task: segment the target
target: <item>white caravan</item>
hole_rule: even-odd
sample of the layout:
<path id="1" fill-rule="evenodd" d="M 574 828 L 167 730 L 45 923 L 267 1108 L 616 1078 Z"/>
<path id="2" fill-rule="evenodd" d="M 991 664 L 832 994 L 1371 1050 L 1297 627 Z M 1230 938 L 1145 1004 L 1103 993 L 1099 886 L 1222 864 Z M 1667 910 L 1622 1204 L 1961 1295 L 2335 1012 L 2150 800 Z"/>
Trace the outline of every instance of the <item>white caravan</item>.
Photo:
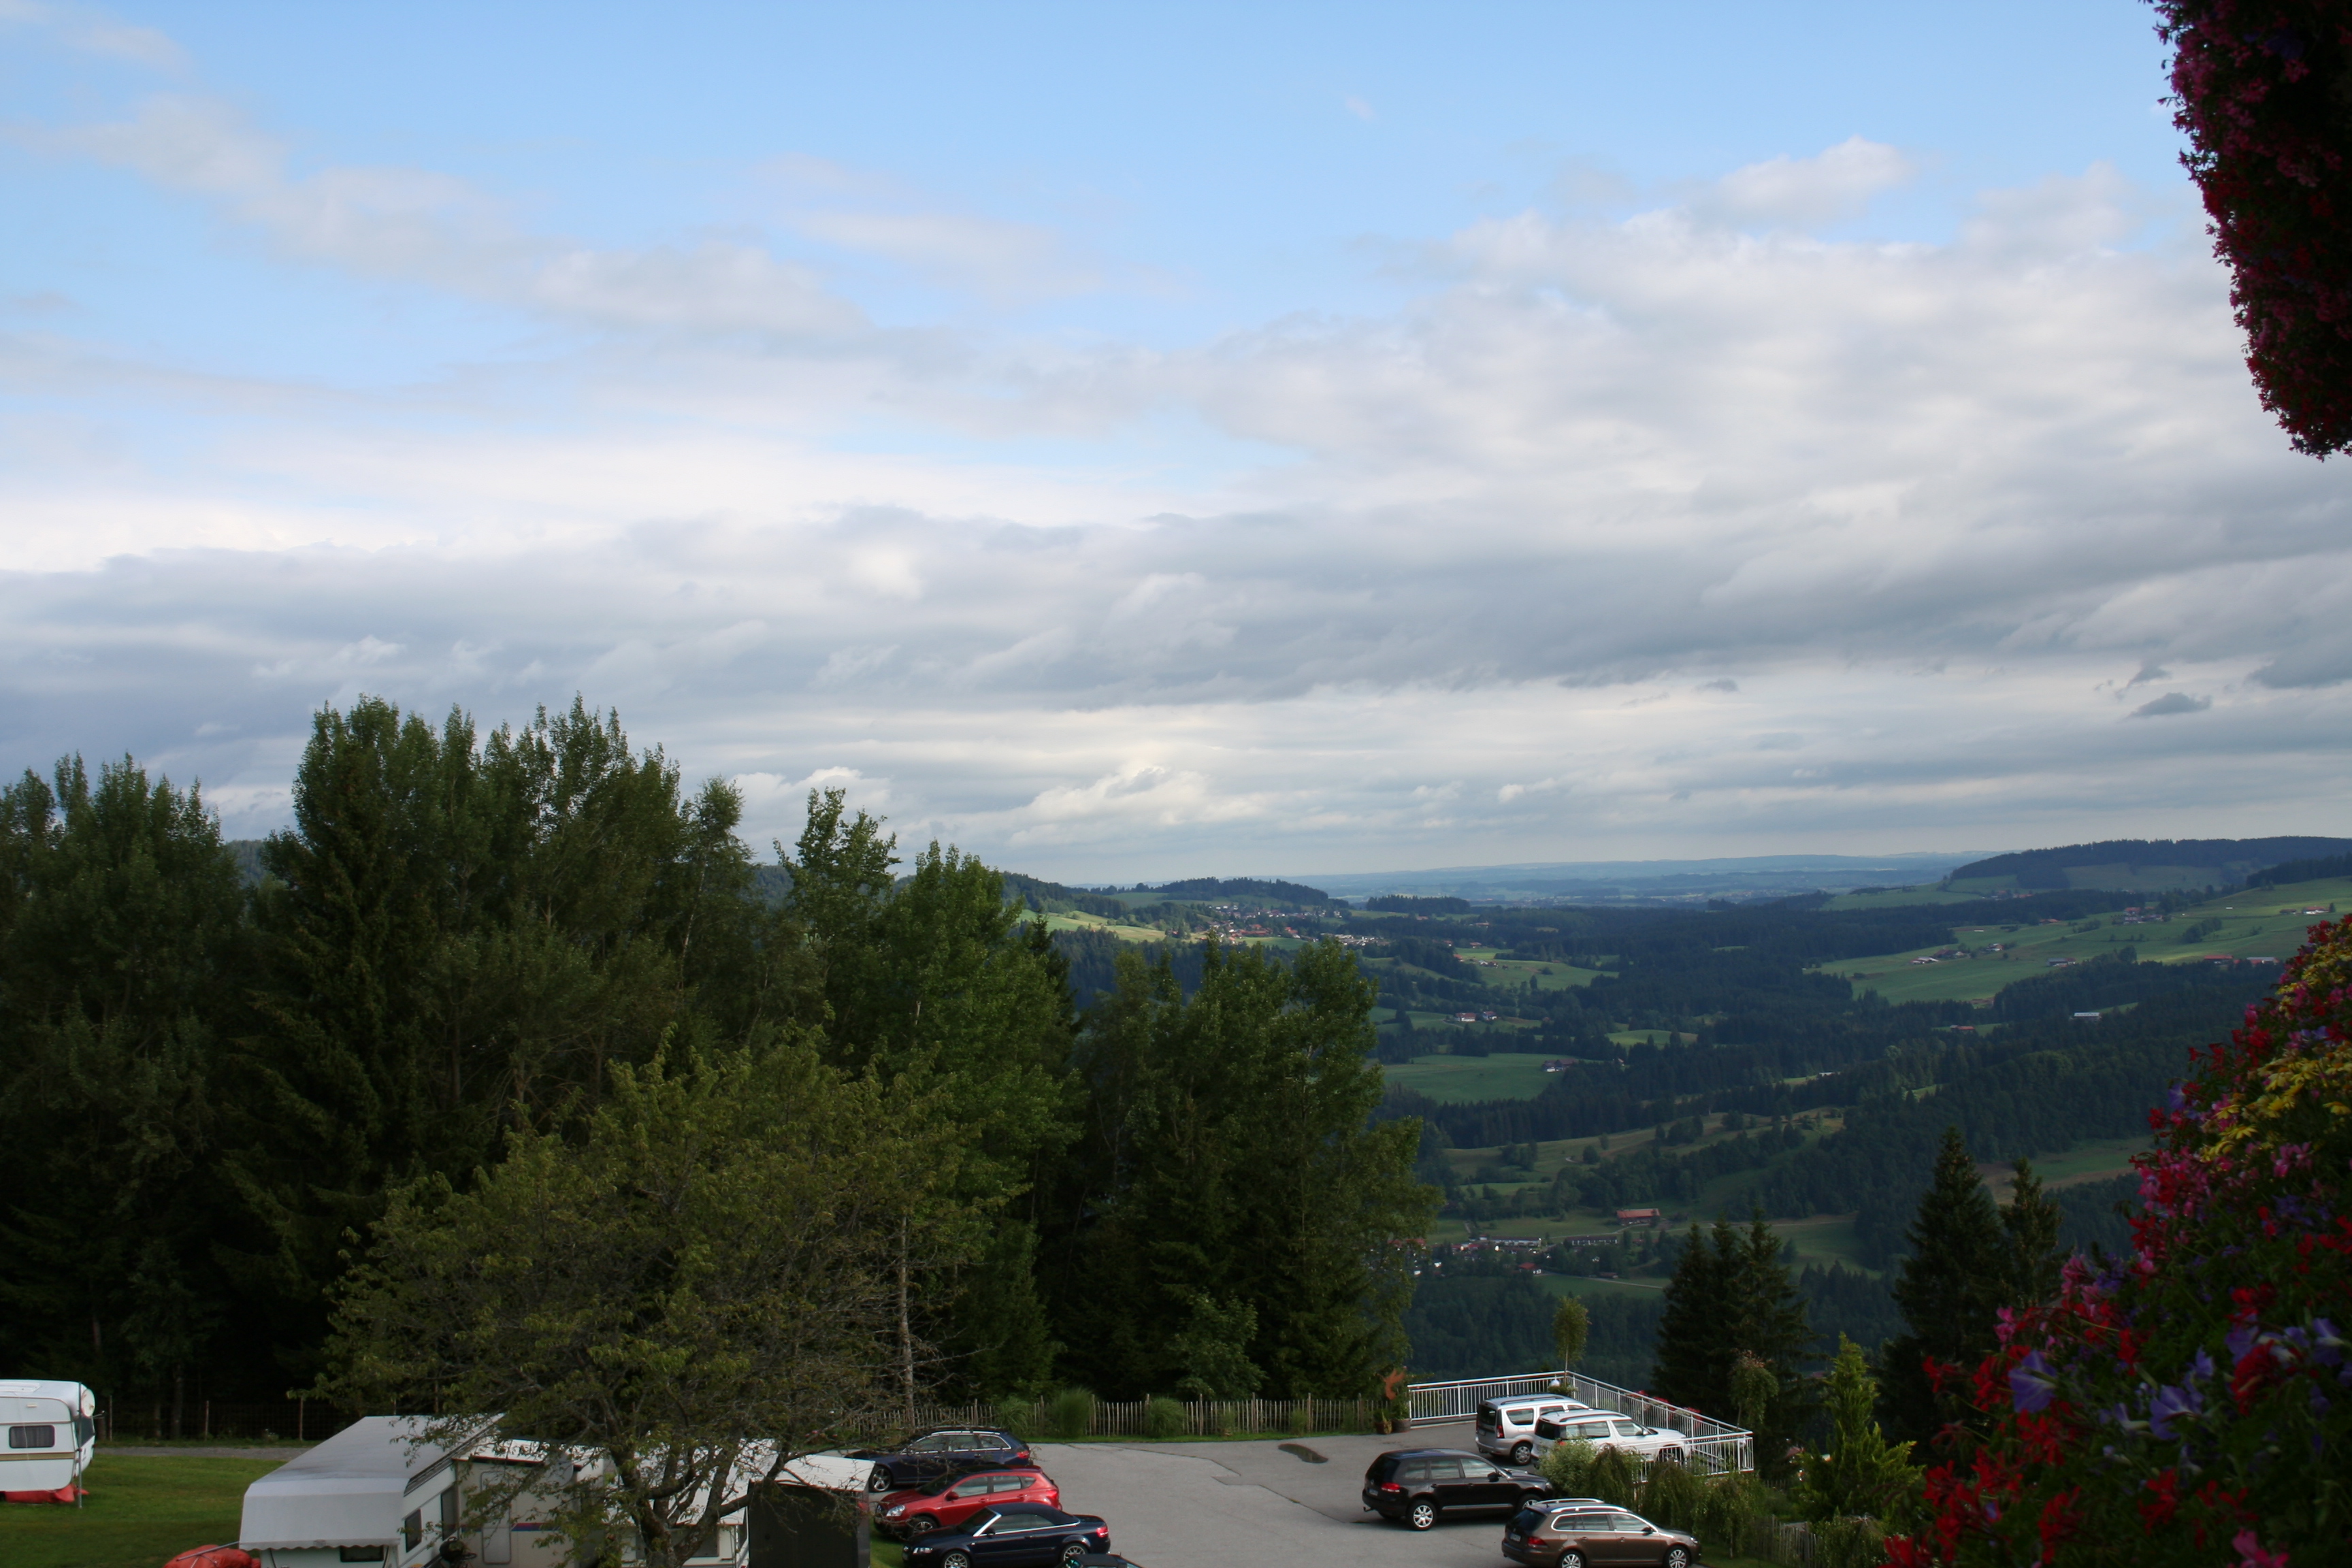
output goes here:
<path id="1" fill-rule="evenodd" d="M 89 1389 L 76 1382 L 0 1380 L 0 1421 L 6 1423 L 7 1447 L 0 1452 L 0 1489 L 13 1500 L 75 1500 L 93 1455 L 95 1444 L 95 1399 Z"/>
<path id="2" fill-rule="evenodd" d="M 550 1528 L 552 1500 L 529 1472 L 546 1470 L 550 1450 L 539 1443 L 495 1439 L 495 1420 L 488 1417 L 454 1450 L 422 1442 L 424 1417 L 367 1417 L 247 1487 L 237 1543 L 268 1568 L 326 1568 L 354 1563 L 415 1568 L 433 1562 L 451 1539 L 484 1568 L 560 1568 L 570 1549 Z M 856 1496 L 862 1493 L 870 1464 L 835 1454 L 807 1455 L 783 1469 L 784 1479 Z M 740 1511 L 721 1524 L 709 1552 L 693 1561 L 712 1568 L 740 1568 L 751 1556 L 748 1522 Z M 772 1460 L 772 1448 L 755 1444 L 738 1463 L 737 1485 L 754 1479 Z M 557 1455 L 568 1480 L 571 1460 Z M 487 1489 L 499 1501 L 478 1500 Z"/>
<path id="3" fill-rule="evenodd" d="M 419 1441 L 426 1423 L 423 1417 L 367 1416 L 250 1485 L 245 1494 L 238 1544 L 270 1568 L 327 1568 L 337 1564 L 373 1563 L 387 1568 L 412 1568 L 433 1559 L 459 1524 L 457 1479 L 446 1448 Z"/>

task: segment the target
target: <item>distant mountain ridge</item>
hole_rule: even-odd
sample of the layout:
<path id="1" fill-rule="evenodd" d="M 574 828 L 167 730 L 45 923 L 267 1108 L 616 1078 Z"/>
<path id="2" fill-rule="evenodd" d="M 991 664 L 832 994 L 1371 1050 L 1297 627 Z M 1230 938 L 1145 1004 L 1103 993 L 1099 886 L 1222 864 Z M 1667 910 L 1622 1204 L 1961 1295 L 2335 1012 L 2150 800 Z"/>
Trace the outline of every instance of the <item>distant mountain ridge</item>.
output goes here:
<path id="1" fill-rule="evenodd" d="M 2182 880 L 2182 874 L 2210 872 L 2210 881 L 2224 885 L 2242 882 L 2255 873 L 2289 861 L 2326 859 L 2352 852 L 2352 838 L 2291 836 L 2248 839 L 2112 840 L 2009 853 L 1962 865 L 1949 874 L 1954 884 L 2009 879 L 2017 889 L 2114 888 Z"/>

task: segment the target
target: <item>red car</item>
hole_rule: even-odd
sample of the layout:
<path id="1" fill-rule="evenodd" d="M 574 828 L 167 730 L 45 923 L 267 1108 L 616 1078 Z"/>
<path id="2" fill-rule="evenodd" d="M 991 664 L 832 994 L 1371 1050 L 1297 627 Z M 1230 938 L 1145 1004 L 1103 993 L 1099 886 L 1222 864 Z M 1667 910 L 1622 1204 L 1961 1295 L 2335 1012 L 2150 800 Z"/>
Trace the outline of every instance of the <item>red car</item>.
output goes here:
<path id="1" fill-rule="evenodd" d="M 1058 1510 L 1060 1496 L 1053 1479 L 1034 1468 L 997 1468 L 976 1472 L 929 1487 L 894 1491 L 875 1502 L 874 1517 L 883 1531 L 907 1541 L 932 1531 L 961 1526 L 970 1516 L 984 1509 L 1013 1503 L 1034 1503 Z"/>

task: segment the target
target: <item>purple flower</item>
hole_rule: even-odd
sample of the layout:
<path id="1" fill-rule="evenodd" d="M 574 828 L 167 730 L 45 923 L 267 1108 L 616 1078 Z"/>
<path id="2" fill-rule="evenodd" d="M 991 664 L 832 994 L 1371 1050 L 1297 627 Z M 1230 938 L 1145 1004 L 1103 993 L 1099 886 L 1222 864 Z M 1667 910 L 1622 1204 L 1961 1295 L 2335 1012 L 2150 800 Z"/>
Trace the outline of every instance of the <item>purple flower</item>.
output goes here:
<path id="1" fill-rule="evenodd" d="M 2208 1352 L 2200 1346 L 2193 1359 L 2188 1374 L 2190 1382 L 2200 1383 L 2212 1377 L 2217 1370 L 2214 1362 Z"/>
<path id="2" fill-rule="evenodd" d="M 2314 1318 L 2311 1327 L 2315 1343 L 2314 1357 L 2321 1365 L 2336 1366 L 2343 1359 L 2347 1342 L 2328 1318 Z"/>
<path id="3" fill-rule="evenodd" d="M 2253 1324 L 2242 1324 L 2231 1329 L 2225 1337 L 2225 1342 L 2232 1361 L 2242 1361 L 2252 1349 L 2260 1331 Z"/>
<path id="4" fill-rule="evenodd" d="M 2010 1371 L 2009 1376 L 2015 1409 L 2021 1414 L 2040 1413 L 2053 1401 L 2056 1392 L 2052 1368 L 2039 1352 L 2031 1352 Z"/>
<path id="5" fill-rule="evenodd" d="M 2202 1415 L 2203 1395 L 2191 1387 L 2174 1385 L 2159 1388 L 2151 1403 L 2149 1424 L 2151 1433 L 2158 1438 L 2171 1440 L 2175 1435 L 2170 1428 L 2171 1422 L 2184 1417 L 2194 1418 Z"/>

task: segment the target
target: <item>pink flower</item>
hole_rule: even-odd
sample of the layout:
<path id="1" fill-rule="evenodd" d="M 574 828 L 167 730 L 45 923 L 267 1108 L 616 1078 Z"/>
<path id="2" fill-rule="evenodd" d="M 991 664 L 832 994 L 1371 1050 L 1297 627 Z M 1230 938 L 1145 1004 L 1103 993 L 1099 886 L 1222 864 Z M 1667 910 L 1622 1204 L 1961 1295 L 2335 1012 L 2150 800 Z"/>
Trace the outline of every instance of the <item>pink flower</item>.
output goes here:
<path id="1" fill-rule="evenodd" d="M 2288 1568 L 2288 1555 L 2284 1549 L 2273 1553 L 2264 1551 L 2250 1527 L 2242 1531 L 2234 1537 L 2231 1545 L 2241 1555 L 2240 1568 Z"/>

